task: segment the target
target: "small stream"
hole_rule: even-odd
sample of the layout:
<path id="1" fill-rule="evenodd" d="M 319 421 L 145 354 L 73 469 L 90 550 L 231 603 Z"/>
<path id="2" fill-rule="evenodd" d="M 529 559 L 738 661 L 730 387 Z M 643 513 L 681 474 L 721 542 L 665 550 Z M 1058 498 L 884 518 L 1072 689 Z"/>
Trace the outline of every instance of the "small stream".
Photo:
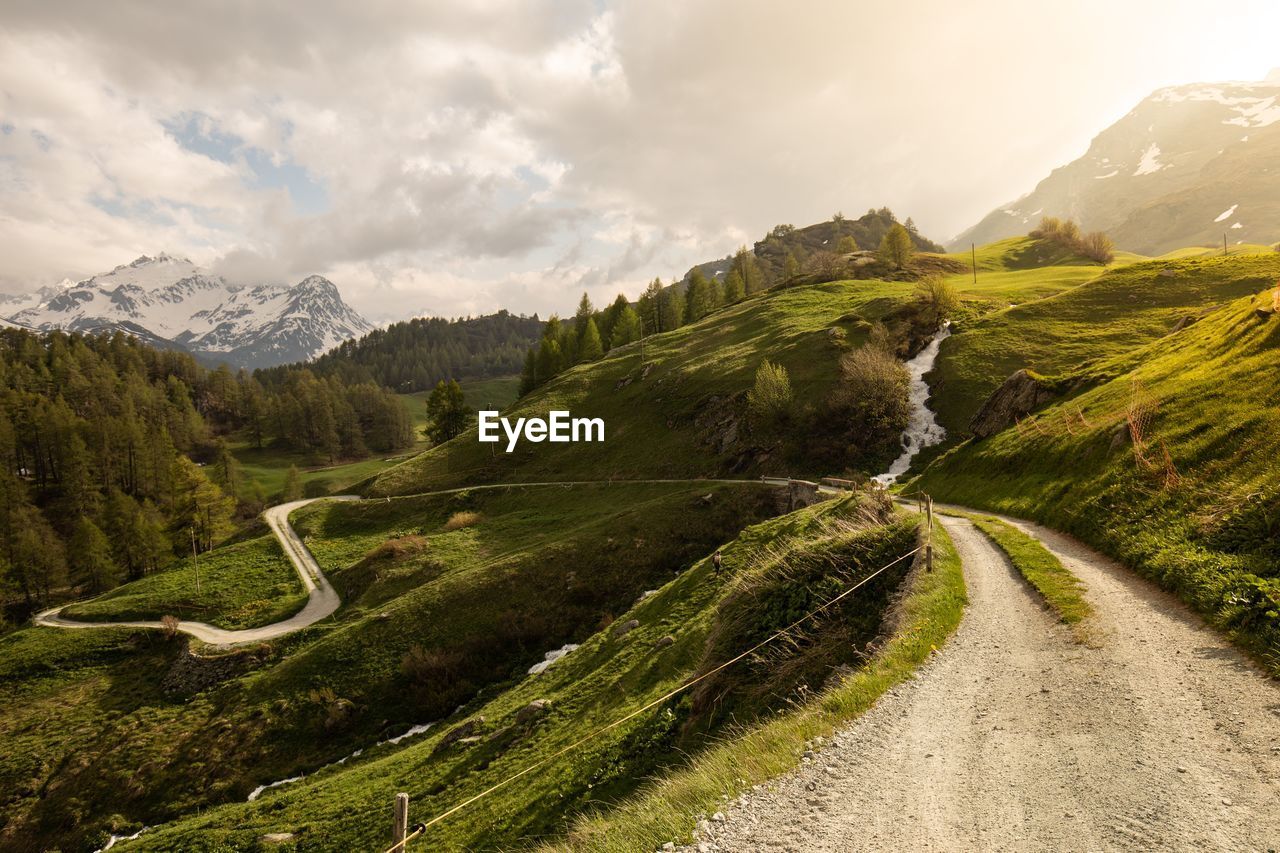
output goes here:
<path id="1" fill-rule="evenodd" d="M 933 412 L 927 405 L 931 392 L 923 377 L 933 369 L 941 344 L 951 333 L 951 322 L 945 320 L 931 342 L 914 357 L 905 363 L 911 378 L 909 393 L 911 412 L 909 425 L 902 435 L 902 452 L 892 463 L 887 471 L 873 478 L 877 482 L 886 486 L 893 483 L 908 470 L 914 458 L 921 449 L 941 443 L 947 433 L 938 423 Z"/>

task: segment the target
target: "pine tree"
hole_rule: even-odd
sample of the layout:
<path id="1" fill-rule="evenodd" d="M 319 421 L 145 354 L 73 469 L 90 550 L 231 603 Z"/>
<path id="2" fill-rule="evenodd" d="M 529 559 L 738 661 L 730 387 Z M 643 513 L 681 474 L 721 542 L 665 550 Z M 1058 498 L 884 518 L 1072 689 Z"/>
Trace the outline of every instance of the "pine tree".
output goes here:
<path id="1" fill-rule="evenodd" d="M 911 236 L 907 229 L 900 223 L 894 222 L 882 240 L 879 249 L 879 254 L 882 260 L 897 268 L 903 268 L 909 263 L 914 252 Z"/>
<path id="2" fill-rule="evenodd" d="M 181 552 L 188 549 L 193 534 L 196 548 L 201 552 L 210 550 L 231 532 L 234 502 L 189 459 L 179 455 L 174 462 L 175 499 L 171 513 L 171 535 L 175 550 Z"/>
<path id="3" fill-rule="evenodd" d="M 521 380 L 518 393 L 521 398 L 538 386 L 538 379 L 536 365 L 536 350 L 531 348 L 527 351 L 521 374 Z"/>
<path id="4" fill-rule="evenodd" d="M 788 281 L 792 280 L 800 274 L 800 265 L 798 260 L 794 253 L 789 251 L 786 255 L 784 261 L 784 279 Z"/>
<path id="5" fill-rule="evenodd" d="M 661 326 L 662 300 L 663 286 L 660 279 L 655 278 L 646 288 L 639 300 L 637 311 L 646 335 L 666 330 Z"/>
<path id="6" fill-rule="evenodd" d="M 711 296 L 709 284 L 706 278 L 699 269 L 694 268 L 690 275 L 686 286 L 685 299 L 685 320 L 690 323 L 698 321 L 707 315 L 711 309 Z"/>
<path id="7" fill-rule="evenodd" d="M 742 245 L 735 254 L 731 269 L 737 271 L 742 280 L 744 295 L 750 296 L 767 289 L 768 285 L 755 254 Z"/>
<path id="8" fill-rule="evenodd" d="M 724 283 L 724 304 L 733 304 L 742 300 L 745 295 L 745 288 L 743 282 L 742 276 L 737 268 L 732 268 L 726 276 Z"/>
<path id="9" fill-rule="evenodd" d="M 230 495 L 234 496 L 239 493 L 241 485 L 241 467 L 239 462 L 231 451 L 225 439 L 219 438 L 216 443 L 213 462 L 210 467 L 213 480 Z"/>
<path id="10" fill-rule="evenodd" d="M 588 360 L 582 351 L 587 331 L 588 323 L 595 317 L 595 311 L 588 294 L 584 292 L 581 298 L 574 317 L 572 341 L 567 345 L 562 343 L 562 347 L 566 353 L 572 353 L 571 363 Z M 596 325 L 597 340 L 599 337 L 599 329 Z"/>
<path id="11" fill-rule="evenodd" d="M 595 361 L 602 357 L 604 351 L 600 335 L 593 317 L 588 317 L 585 322 L 583 334 L 580 341 L 579 360 L 586 362 Z"/>
<path id="12" fill-rule="evenodd" d="M 629 304 L 623 310 L 613 328 L 610 339 L 610 348 L 616 348 L 641 339 L 643 332 L 641 321 L 636 311 Z"/>
<path id="13" fill-rule="evenodd" d="M 116 586 L 121 581 L 121 571 L 113 559 L 109 542 L 103 532 L 90 519 L 82 517 L 77 524 L 70 543 L 69 559 L 73 580 L 85 586 L 92 592 L 101 592 Z"/>
<path id="14" fill-rule="evenodd" d="M 441 444 L 457 436 L 465 429 L 469 415 L 461 387 L 455 380 L 445 381 L 441 380 L 428 398 L 426 408 L 430 420 L 424 432 L 435 444 Z M 597 334 L 596 343 L 599 343 Z"/>
<path id="15" fill-rule="evenodd" d="M 296 465 L 291 465 L 286 473 L 281 498 L 281 503 L 287 503 L 303 499 L 303 490 L 301 482 L 300 473 Z"/>
<path id="16" fill-rule="evenodd" d="M 659 307 L 660 319 L 660 330 L 665 332 L 680 328 L 684 324 L 685 314 L 685 300 L 673 285 L 662 290 L 661 303 Z"/>

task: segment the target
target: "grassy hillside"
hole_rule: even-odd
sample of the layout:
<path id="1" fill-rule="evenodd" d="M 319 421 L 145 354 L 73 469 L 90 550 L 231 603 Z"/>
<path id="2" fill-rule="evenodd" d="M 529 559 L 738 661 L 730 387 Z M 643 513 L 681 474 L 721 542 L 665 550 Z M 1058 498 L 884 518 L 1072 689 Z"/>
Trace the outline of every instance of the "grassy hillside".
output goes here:
<path id="1" fill-rule="evenodd" d="M 368 489 L 374 495 L 414 493 L 430 488 L 489 482 L 624 478 L 711 477 L 734 473 L 788 472 L 795 463 L 771 451 L 770 443 L 747 440 L 742 401 L 762 360 L 767 358 L 788 368 L 794 395 L 803 402 L 822 399 L 837 381 L 840 355 L 866 340 L 872 322 L 901 310 L 915 287 L 911 282 L 843 281 L 773 291 L 716 312 L 701 321 L 610 352 L 602 361 L 576 366 L 513 405 L 507 417 L 542 416 L 551 409 L 567 409 L 577 416 L 604 418 L 606 429 L 604 443 L 555 445 L 523 443 L 510 455 L 497 445 L 478 443 L 475 430 L 379 475 Z"/>
<path id="2" fill-rule="evenodd" d="M 717 578 L 705 558 L 654 589 L 580 640 L 581 646 L 538 675 L 519 674 L 413 741 L 368 751 L 355 760 L 268 793 L 254 803 L 223 806 L 142 835 L 136 849 L 248 849 L 266 832 L 290 832 L 301 846 L 325 850 L 373 849 L 387 837 L 390 798 L 397 791 L 409 791 L 416 820 L 437 814 L 503 778 L 537 764 L 537 770 L 432 828 L 420 843 L 423 849 L 494 849 L 560 832 L 576 812 L 608 805 L 633 792 L 645 778 L 682 765 L 704 748 L 717 728 L 706 707 L 687 695 L 660 704 L 557 758 L 557 751 L 660 697 L 697 671 L 707 671 L 752 635 L 739 633 L 742 607 L 755 614 L 750 629 L 768 632 L 815 605 L 835 588 L 913 549 L 917 538 L 912 521 L 893 519 L 888 505 L 851 498 L 756 525 L 725 547 L 726 570 Z M 834 665 L 856 663 L 859 649 L 879 633 L 885 606 L 910 565 L 906 560 L 865 587 L 782 658 L 746 662 L 716 688 L 736 700 L 740 724 L 822 687 Z"/>
<path id="3" fill-rule="evenodd" d="M 1077 535 L 1164 585 L 1280 671 L 1280 440 L 1272 390 L 1280 383 L 1280 318 L 1254 310 L 1260 302 L 1252 296 L 1238 298 L 1181 331 L 1169 334 L 1166 323 L 1189 310 L 1275 281 L 1280 259 L 1263 256 L 1180 261 L 1171 280 L 1157 277 L 1165 262 L 1119 271 L 1101 302 L 1088 292 L 1077 294 L 1076 334 L 1095 338 L 1099 354 L 1146 336 L 1151 343 L 1094 365 L 1084 389 L 1028 420 L 989 439 L 960 445 L 933 463 L 915 483 L 939 498 L 1031 518 Z M 1010 333 L 1007 346 L 1037 346 Z M 1056 335 L 1046 313 L 1047 335 Z"/>
<path id="4" fill-rule="evenodd" d="M 305 453 L 284 451 L 274 448 L 254 448 L 247 440 L 233 442 L 232 448 L 248 481 L 258 483 L 269 498 L 281 494 L 289 466 L 298 466 L 304 490 L 313 495 L 340 494 L 354 485 L 374 476 L 430 445 L 421 432 L 428 421 L 426 409 L 427 392 L 399 394 L 410 414 L 417 443 L 412 451 L 399 453 L 392 457 L 379 456 L 333 465 L 315 464 L 317 460 Z M 461 383 L 468 408 L 503 410 L 517 398 L 519 377 L 497 377 L 499 378 L 467 380 Z"/>
<path id="5" fill-rule="evenodd" d="M 255 627 L 284 619 L 296 612 L 305 604 L 307 596 L 296 572 L 272 535 L 263 536 L 217 549 L 200 558 L 197 565 L 189 558 L 172 568 L 119 587 L 94 600 L 65 608 L 63 614 L 71 618 L 89 621 L 112 621 L 154 619 L 169 615 L 231 629 Z M 197 568 L 200 588 L 197 593 Z"/>
<path id="6" fill-rule="evenodd" d="M 1024 367 L 1049 376 L 1077 371 L 1166 336 L 1181 322 L 1201 316 L 1202 312 L 1268 286 L 1280 275 L 1280 254 L 1271 254 L 1147 261 L 1108 270 L 1090 280 L 1041 299 L 1027 301 L 958 326 L 957 333 L 943 343 L 935 370 L 928 378 L 935 392 L 931 403 L 948 433 L 958 436 L 967 433 L 969 420 L 987 396 L 1011 374 Z M 1027 269 L 1028 287 L 1040 276 L 1054 275 L 1057 267 Z"/>
<path id="7" fill-rule="evenodd" d="M 111 629 L 89 632 L 27 627 L 0 638 L 0 824 L 0 849 L 81 849 L 83 838 L 100 839 L 105 827 L 160 823 L 220 802 L 241 801 L 259 784 L 307 772 L 422 723 L 450 715 L 461 704 L 499 692 L 552 649 L 588 638 L 611 619 L 627 611 L 644 591 L 657 588 L 748 525 L 775 513 L 774 493 L 751 483 L 739 485 L 602 486 L 578 489 L 534 488 L 395 499 L 388 503 L 313 505 L 294 519 L 345 600 L 336 616 L 301 632 L 240 652 L 213 684 L 192 688 L 170 682 L 175 673 L 211 666 L 182 662 L 181 641 L 165 642 L 156 633 Z M 121 601 L 158 593 L 151 579 L 120 588 Z M 214 550 L 205 561 L 231 560 L 258 545 L 253 542 Z"/>

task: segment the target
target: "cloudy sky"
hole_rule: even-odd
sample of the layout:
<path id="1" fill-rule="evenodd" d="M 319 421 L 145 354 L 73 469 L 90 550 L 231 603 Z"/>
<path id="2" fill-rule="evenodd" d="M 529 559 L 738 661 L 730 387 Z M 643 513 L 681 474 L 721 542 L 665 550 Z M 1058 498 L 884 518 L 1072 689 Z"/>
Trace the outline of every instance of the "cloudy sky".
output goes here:
<path id="1" fill-rule="evenodd" d="M 748 244 L 780 221 L 803 224 L 886 205 L 943 241 L 1084 151 L 1090 138 L 1155 88 L 1189 81 L 1259 79 L 1280 63 L 1280 10 L 1274 2 L 931 2 L 896 3 L 729 0 L 353 2 L 6 0 L 0 10 L 0 291 L 14 292 L 111 268 L 144 253 L 182 254 L 238 281 L 293 281 L 316 271 L 334 280 L 352 304 L 376 322 L 417 314 L 570 310 L 584 288 L 599 301 Z"/>

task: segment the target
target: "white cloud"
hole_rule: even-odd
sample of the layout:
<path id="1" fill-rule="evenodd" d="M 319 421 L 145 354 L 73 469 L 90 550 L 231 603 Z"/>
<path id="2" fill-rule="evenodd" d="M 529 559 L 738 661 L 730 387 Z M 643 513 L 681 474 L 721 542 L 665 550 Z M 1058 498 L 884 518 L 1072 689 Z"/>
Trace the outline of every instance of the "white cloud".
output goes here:
<path id="1" fill-rule="evenodd" d="M 1253 21 L 1249 28 L 1206 26 L 1198 3 L 1082 3 L 1055 11 L 1047 41 L 1045 14 L 1009 0 L 960 7 L 932 0 L 907 7 L 821 2 L 790 10 L 764 0 L 605 3 L 588 0 L 483 0 L 430 4 L 317 0 L 304 9 L 240 0 L 211 5 L 187 3 L 9 0 L 0 16 L 0 286 L 12 291 L 108 268 L 144 252 L 181 252 L 237 278 L 290 280 L 315 271 L 333 278 L 356 307 L 380 320 L 406 312 L 569 311 L 584 287 L 599 301 L 748 244 L 778 222 L 804 223 L 887 204 L 937 238 L 946 238 L 1083 150 L 1089 137 L 1158 86 L 1191 80 L 1250 76 L 1243 64 L 1263 55 L 1254 77 L 1268 68 L 1276 11 L 1264 2 L 1236 3 L 1230 12 Z M 1134 42 L 1131 33 L 1149 24 L 1152 9 L 1160 13 L 1161 39 Z M 190 121 L 209 150 L 171 130 Z M 1079 44 L 1087 44 L 1094 61 L 1080 63 Z"/>

